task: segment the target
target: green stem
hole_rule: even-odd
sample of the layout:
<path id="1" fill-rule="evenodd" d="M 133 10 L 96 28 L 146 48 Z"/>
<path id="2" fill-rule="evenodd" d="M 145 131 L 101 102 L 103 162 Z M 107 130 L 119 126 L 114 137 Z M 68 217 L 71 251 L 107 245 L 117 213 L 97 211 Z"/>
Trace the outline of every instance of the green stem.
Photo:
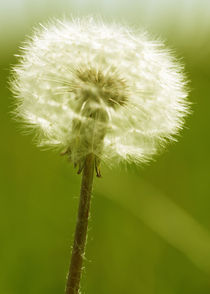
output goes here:
<path id="1" fill-rule="evenodd" d="M 82 179 L 80 195 L 80 201 L 78 211 L 78 215 L 76 228 L 74 238 L 74 243 L 73 247 L 71 260 L 67 282 L 66 289 L 66 294 L 78 294 L 79 292 L 80 283 L 82 271 L 82 266 L 85 253 L 85 248 L 87 236 L 88 221 L 89 217 L 90 205 L 92 188 L 94 169 L 94 165 L 95 157 L 92 153 L 86 156 Z"/>

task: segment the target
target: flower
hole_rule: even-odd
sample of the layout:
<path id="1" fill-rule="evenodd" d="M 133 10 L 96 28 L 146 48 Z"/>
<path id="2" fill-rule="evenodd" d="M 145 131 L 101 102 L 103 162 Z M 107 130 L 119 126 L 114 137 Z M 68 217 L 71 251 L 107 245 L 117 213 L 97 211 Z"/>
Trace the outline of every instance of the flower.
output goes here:
<path id="1" fill-rule="evenodd" d="M 170 140 L 174 140 L 176 135 L 183 126 L 184 118 L 188 110 L 186 83 L 182 67 L 160 41 L 151 41 L 146 32 L 136 33 L 127 27 L 115 24 L 105 24 L 89 17 L 81 20 L 60 21 L 58 20 L 36 29 L 32 37 L 28 39 L 23 46 L 18 65 L 13 67 L 12 90 L 16 97 L 16 116 L 24 121 L 25 125 L 31 129 L 35 130 L 37 145 L 42 146 L 54 147 L 64 151 L 75 164 L 79 164 L 81 169 L 86 155 L 91 152 L 95 154 L 98 161 L 102 160 L 109 163 L 125 160 L 131 162 L 140 163 L 150 160 L 155 153 Z"/>

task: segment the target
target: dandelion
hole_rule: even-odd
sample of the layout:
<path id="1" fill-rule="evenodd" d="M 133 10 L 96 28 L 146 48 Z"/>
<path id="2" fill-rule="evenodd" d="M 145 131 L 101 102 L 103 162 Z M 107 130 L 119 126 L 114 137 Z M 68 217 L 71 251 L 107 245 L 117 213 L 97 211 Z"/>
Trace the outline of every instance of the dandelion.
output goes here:
<path id="1" fill-rule="evenodd" d="M 115 24 L 107 24 L 88 18 L 80 20 L 56 21 L 37 29 L 24 45 L 19 60 L 19 64 L 13 68 L 12 90 L 16 97 L 16 117 L 21 119 L 29 129 L 35 130 L 36 141 L 39 146 L 51 147 L 57 149 L 68 157 L 73 164 L 78 167 L 78 173 L 83 172 L 78 218 L 70 268 L 66 290 L 66 294 L 78 294 L 85 248 L 94 167 L 99 178 L 100 176 L 100 161 L 110 164 L 122 162 L 133 162 L 139 164 L 149 161 L 168 141 L 175 140 L 177 134 L 182 127 L 188 109 L 186 83 L 182 67 L 160 41 L 151 41 L 146 32 L 136 33 L 129 28 Z"/>

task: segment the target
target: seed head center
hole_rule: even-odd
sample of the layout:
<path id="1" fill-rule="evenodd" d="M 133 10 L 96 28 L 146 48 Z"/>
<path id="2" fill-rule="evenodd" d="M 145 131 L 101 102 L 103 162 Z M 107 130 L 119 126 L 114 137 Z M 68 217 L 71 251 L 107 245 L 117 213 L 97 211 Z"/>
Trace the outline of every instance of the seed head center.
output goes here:
<path id="1" fill-rule="evenodd" d="M 122 106 L 126 103 L 127 99 L 127 86 L 125 80 L 119 76 L 119 74 L 113 68 L 111 71 L 103 72 L 102 70 L 98 70 L 94 68 L 81 68 L 74 71 L 78 81 L 78 88 L 80 93 L 77 93 L 83 98 L 83 102 L 87 102 L 87 101 L 98 104 L 104 104 L 115 109 L 116 109 L 120 106 Z"/>

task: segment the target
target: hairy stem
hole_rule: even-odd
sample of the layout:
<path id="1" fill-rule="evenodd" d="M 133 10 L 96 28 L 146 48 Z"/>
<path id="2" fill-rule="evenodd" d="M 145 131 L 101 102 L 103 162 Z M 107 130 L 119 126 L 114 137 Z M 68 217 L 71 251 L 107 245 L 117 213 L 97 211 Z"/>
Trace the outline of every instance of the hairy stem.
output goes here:
<path id="1" fill-rule="evenodd" d="M 95 158 L 92 153 L 86 156 L 85 163 L 83 171 L 81 187 L 80 196 L 80 201 L 78 211 L 77 223 L 75 232 L 73 249 L 67 282 L 66 289 L 66 294 L 79 294 L 80 281 L 82 272 L 82 266 L 85 253 L 85 248 L 87 236 L 88 220 L 89 218 L 90 204 L 92 188 L 94 169 L 94 164 Z"/>

